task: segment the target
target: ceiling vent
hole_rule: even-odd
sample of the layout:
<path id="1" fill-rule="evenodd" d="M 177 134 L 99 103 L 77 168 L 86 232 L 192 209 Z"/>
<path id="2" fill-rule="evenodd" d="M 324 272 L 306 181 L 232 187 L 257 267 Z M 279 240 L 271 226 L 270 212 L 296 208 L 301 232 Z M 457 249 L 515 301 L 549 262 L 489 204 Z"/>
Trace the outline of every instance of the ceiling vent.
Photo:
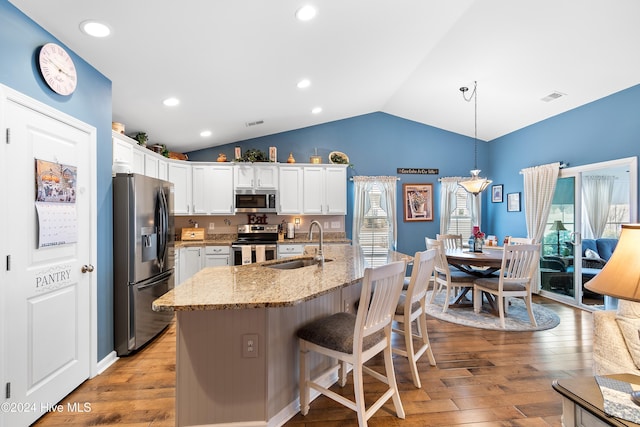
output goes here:
<path id="1" fill-rule="evenodd" d="M 264 120 L 257 120 L 259 121 L 247 122 L 245 123 L 246 127 L 250 127 L 260 125 L 264 123 Z"/>
<path id="2" fill-rule="evenodd" d="M 545 102 L 550 102 L 559 98 L 560 98 L 567 95 L 566 94 L 556 91 L 555 91 L 542 98 L 541 100 Z"/>

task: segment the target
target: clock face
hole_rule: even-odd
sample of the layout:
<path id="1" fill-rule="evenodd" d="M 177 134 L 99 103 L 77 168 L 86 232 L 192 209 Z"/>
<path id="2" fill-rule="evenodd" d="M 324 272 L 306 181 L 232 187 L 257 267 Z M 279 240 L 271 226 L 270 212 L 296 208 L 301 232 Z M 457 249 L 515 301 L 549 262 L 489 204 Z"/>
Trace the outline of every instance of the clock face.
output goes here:
<path id="1" fill-rule="evenodd" d="M 73 93 L 77 85 L 77 73 L 73 61 L 66 51 L 58 45 L 53 43 L 48 43 L 41 48 L 39 56 L 39 67 L 45 81 L 50 88 L 57 93 L 63 95 L 69 95 Z"/>

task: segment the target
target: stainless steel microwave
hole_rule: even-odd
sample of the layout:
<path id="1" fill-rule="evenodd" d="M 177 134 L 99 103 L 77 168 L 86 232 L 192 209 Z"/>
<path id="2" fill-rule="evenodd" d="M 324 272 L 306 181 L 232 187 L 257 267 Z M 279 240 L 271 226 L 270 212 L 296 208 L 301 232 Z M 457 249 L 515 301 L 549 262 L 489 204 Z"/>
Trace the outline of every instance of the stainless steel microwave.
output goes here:
<path id="1" fill-rule="evenodd" d="M 235 213 L 277 213 L 278 199 L 278 193 L 273 190 L 267 190 L 263 191 L 257 190 L 242 190 L 236 189 L 235 194 Z"/>

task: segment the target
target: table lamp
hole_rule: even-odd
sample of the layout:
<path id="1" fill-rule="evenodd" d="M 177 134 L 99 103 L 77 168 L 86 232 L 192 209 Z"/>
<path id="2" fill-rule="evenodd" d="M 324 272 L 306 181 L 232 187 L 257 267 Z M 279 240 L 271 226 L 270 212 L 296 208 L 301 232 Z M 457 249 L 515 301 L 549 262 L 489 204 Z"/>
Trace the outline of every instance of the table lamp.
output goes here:
<path id="1" fill-rule="evenodd" d="M 556 231 L 557 235 L 557 252 L 559 256 L 560 254 L 560 231 L 565 231 L 567 230 L 564 226 L 561 220 L 556 220 L 552 225 L 550 229 L 550 230 L 555 231 Z"/>
<path id="2" fill-rule="evenodd" d="M 601 272 L 585 284 L 585 288 L 593 292 L 625 300 L 636 302 L 640 302 L 640 264 L 638 261 L 640 246 L 640 224 L 626 225 L 622 225 L 622 231 L 617 246 L 611 257 L 604 266 Z M 635 390 L 632 394 L 632 399 L 636 404 L 640 405 L 640 392 Z"/>

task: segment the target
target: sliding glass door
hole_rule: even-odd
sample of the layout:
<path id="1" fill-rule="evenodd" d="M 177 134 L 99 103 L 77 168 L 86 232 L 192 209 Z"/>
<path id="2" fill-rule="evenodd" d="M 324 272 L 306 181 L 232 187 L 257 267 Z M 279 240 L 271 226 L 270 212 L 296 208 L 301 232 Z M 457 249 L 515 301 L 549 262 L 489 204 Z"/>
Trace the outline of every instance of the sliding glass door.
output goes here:
<path id="1" fill-rule="evenodd" d="M 584 288 L 584 284 L 598 273 L 606 262 L 615 248 L 620 231 L 620 225 L 637 221 L 637 157 L 629 158 L 571 168 L 561 169 L 542 244 L 540 265 L 541 277 L 541 294 L 567 303 L 592 309 L 599 309 L 609 305 L 602 295 L 592 293 Z"/>

